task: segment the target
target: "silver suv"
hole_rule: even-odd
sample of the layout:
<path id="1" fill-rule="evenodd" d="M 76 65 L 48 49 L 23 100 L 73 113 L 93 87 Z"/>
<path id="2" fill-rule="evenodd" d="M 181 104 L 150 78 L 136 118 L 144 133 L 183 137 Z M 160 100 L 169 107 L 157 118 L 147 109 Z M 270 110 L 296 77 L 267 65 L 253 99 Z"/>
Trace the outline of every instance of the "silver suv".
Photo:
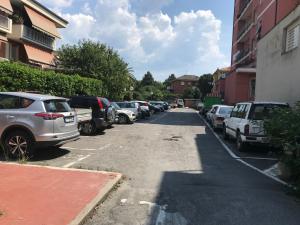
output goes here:
<path id="1" fill-rule="evenodd" d="M 19 92 L 0 92 L 0 137 L 1 143 L 6 153 L 13 157 L 21 157 L 32 154 L 34 149 L 37 147 L 60 146 L 68 142 L 76 140 L 79 138 L 79 133 L 77 127 L 77 117 L 68 104 L 66 99 L 57 97 Z"/>

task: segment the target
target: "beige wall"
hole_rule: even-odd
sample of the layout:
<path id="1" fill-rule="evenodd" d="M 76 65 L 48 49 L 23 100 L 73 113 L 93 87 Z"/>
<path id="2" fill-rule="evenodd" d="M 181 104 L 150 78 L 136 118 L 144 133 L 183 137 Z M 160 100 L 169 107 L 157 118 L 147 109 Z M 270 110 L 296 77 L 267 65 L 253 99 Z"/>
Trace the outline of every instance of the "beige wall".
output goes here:
<path id="1" fill-rule="evenodd" d="M 300 5 L 299 7 L 277 25 L 274 29 L 261 40 L 259 41 L 257 49 L 257 68 L 256 101 L 274 101 L 287 102 L 293 106 L 298 101 L 300 101 L 300 42 L 297 48 L 289 52 L 284 52 L 285 43 L 286 28 L 292 24 L 300 24 Z"/>

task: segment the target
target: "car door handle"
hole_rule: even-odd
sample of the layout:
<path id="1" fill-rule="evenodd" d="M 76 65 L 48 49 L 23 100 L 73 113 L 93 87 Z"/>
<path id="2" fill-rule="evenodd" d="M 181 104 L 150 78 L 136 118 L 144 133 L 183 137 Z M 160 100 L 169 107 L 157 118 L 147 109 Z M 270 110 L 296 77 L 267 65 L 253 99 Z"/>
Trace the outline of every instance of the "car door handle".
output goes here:
<path id="1" fill-rule="evenodd" d="M 7 118 L 10 119 L 14 119 L 16 117 L 14 116 L 8 115 Z"/>

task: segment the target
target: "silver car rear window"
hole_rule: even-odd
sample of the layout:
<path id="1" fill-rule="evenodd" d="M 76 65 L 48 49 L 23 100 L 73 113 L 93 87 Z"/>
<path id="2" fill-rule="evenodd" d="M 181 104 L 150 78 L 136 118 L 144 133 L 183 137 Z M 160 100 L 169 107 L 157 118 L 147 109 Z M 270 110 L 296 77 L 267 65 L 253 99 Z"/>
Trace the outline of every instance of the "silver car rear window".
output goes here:
<path id="1" fill-rule="evenodd" d="M 44 105 L 47 112 L 51 112 L 55 113 L 60 112 L 71 112 L 72 110 L 66 100 L 62 100 L 57 99 L 53 100 L 48 100 L 44 101 Z"/>

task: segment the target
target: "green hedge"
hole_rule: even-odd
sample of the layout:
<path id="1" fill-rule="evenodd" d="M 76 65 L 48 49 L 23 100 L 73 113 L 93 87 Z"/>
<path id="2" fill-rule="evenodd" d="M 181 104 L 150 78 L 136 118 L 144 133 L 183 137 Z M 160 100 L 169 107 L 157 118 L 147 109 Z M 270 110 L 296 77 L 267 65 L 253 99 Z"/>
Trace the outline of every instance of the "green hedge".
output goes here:
<path id="1" fill-rule="evenodd" d="M 99 80 L 89 78 L 85 78 L 78 75 L 67 75 L 59 73 L 55 73 L 54 71 L 47 71 L 40 69 L 31 67 L 23 64 L 10 62 L 0 62 L 0 91 L 38 91 L 45 94 L 49 94 L 59 96 L 69 97 L 73 95 L 80 94 L 102 96 L 102 82 Z"/>

